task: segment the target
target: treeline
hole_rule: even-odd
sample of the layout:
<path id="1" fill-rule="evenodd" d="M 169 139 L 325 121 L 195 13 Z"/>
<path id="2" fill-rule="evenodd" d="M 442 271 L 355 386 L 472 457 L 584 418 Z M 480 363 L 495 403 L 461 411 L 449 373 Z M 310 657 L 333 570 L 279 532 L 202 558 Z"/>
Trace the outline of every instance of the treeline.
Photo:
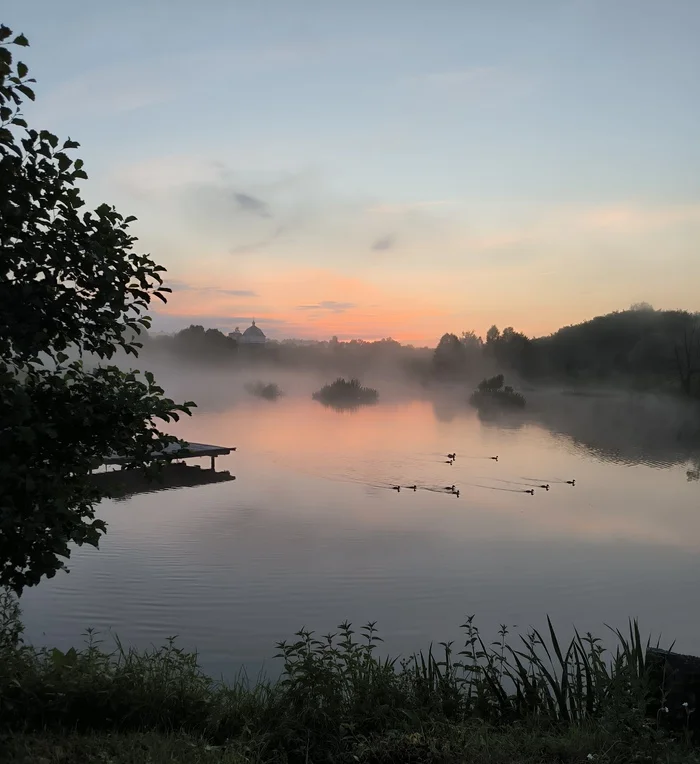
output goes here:
<path id="1" fill-rule="evenodd" d="M 562 381 L 585 383 L 604 383 L 613 380 L 648 387 L 678 387 L 688 395 L 700 395 L 700 314 L 683 311 L 658 311 L 647 305 L 641 305 L 560 329 L 548 337 L 531 338 L 511 327 L 501 329 L 493 325 L 483 338 L 472 331 L 444 334 L 435 349 L 402 345 L 391 338 L 370 342 L 361 340 L 341 341 L 334 337 L 328 341 L 286 340 L 279 342 L 272 340 L 261 346 L 240 345 L 221 331 L 193 325 L 174 335 L 144 337 L 145 351 L 153 353 L 167 353 L 195 361 L 228 365 L 240 363 L 259 363 L 291 368 L 330 370 L 354 376 L 381 365 L 396 367 L 409 377 L 428 383 L 435 381 L 473 382 L 486 374 L 505 372 L 533 382 Z"/>
<path id="2" fill-rule="evenodd" d="M 572 326 L 565 327 L 546 337 L 530 338 L 510 327 L 500 330 L 495 325 L 489 329 L 484 340 L 471 331 L 460 336 L 445 333 L 434 352 L 433 365 L 436 375 L 445 378 L 457 378 L 486 363 L 495 369 L 518 374 L 521 378 L 534 381 L 561 380 L 596 383 L 616 379 L 648 387 L 677 386 L 687 395 L 700 396 L 700 315 L 682 311 L 658 311 L 648 306 L 636 306 L 629 310 L 616 312 Z"/>
<path id="3" fill-rule="evenodd" d="M 428 372 L 433 351 L 429 348 L 418 348 L 400 343 L 390 338 L 373 341 L 357 340 L 341 341 L 334 337 L 327 341 L 299 340 L 290 339 L 279 341 L 269 340 L 263 345 L 248 345 L 238 342 L 217 329 L 206 329 L 199 325 L 193 325 L 173 335 L 143 335 L 144 352 L 148 354 L 172 355 L 185 360 L 225 366 L 243 364 L 275 365 L 285 368 L 293 368 L 337 371 L 349 376 L 355 376 L 383 364 L 401 367 L 408 372 L 414 366 L 416 373 Z"/>

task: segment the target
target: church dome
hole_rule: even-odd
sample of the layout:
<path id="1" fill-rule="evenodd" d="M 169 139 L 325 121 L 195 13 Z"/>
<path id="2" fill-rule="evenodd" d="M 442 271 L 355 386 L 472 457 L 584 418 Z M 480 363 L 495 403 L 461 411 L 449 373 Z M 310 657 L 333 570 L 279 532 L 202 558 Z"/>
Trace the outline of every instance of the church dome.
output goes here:
<path id="1" fill-rule="evenodd" d="M 264 343 L 266 340 L 266 336 L 260 328 L 256 326 L 255 321 L 253 321 L 251 326 L 246 329 L 243 333 L 241 339 L 245 343 L 253 344 L 258 343 Z"/>

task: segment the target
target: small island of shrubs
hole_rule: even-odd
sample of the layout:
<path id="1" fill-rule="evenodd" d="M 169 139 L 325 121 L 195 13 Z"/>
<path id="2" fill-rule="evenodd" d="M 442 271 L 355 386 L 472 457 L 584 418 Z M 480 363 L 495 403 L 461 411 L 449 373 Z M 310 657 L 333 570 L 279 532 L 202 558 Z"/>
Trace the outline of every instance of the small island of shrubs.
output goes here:
<path id="1" fill-rule="evenodd" d="M 526 400 L 524 396 L 516 391 L 510 386 L 504 386 L 504 377 L 502 373 L 491 378 L 487 378 L 482 381 L 471 395 L 470 400 L 471 405 L 479 409 L 498 407 L 503 408 L 524 408 L 526 404 Z"/>
<path id="2" fill-rule="evenodd" d="M 351 408 L 356 406 L 376 403 L 378 399 L 378 390 L 362 386 L 358 379 L 353 378 L 348 381 L 343 378 L 338 378 L 332 383 L 326 385 L 312 395 L 312 398 L 326 405 L 342 408 Z"/>
<path id="3" fill-rule="evenodd" d="M 268 400 L 277 400 L 283 393 L 277 384 L 273 383 L 264 383 L 259 381 L 257 382 L 246 386 L 247 391 L 252 395 Z"/>

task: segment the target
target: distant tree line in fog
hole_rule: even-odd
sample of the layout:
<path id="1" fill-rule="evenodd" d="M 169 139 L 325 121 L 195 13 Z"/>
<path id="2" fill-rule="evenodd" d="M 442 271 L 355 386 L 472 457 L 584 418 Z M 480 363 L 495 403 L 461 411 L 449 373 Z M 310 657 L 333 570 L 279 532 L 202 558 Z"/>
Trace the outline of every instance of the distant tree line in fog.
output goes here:
<path id="1" fill-rule="evenodd" d="M 562 380 L 596 383 L 616 380 L 648 387 L 677 386 L 687 395 L 700 395 L 700 314 L 683 311 L 661 311 L 643 303 L 624 311 L 614 312 L 576 325 L 564 327 L 547 337 L 531 338 L 511 327 L 501 329 L 493 325 L 483 338 L 473 331 L 444 334 L 435 349 L 402 345 L 391 338 L 374 341 L 354 340 L 341 342 L 336 336 L 327 341 L 293 340 L 269 341 L 263 346 L 239 346 L 236 340 L 215 329 L 193 325 L 175 334 L 145 337 L 146 351 L 165 352 L 200 362 L 224 364 L 265 363 L 291 368 L 332 369 L 356 375 L 383 364 L 398 367 L 409 376 L 427 383 L 433 381 L 470 382 L 486 373 L 502 371 L 532 381 Z"/>

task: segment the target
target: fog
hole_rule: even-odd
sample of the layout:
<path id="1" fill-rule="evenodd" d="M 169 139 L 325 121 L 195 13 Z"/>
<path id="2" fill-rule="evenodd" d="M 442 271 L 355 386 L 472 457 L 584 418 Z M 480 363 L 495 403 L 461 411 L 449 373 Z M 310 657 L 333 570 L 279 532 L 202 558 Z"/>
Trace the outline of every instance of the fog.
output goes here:
<path id="1" fill-rule="evenodd" d="M 117 362 L 125 368 L 135 367 L 152 371 L 167 395 L 177 401 L 192 400 L 198 405 L 193 414 L 227 411 L 235 407 L 284 406 L 296 399 L 309 401 L 314 392 L 340 375 L 357 376 L 363 384 L 378 389 L 378 406 L 396 406 L 415 400 L 431 401 L 436 421 L 466 420 L 476 418 L 484 428 L 515 429 L 534 426 L 543 428 L 561 438 L 563 447 L 582 450 L 599 459 L 624 464 L 647 464 L 660 467 L 698 462 L 700 451 L 700 407 L 698 402 L 671 394 L 637 391 L 611 384 L 581 389 L 566 383 L 532 383 L 513 373 L 506 379 L 527 397 L 527 408 L 517 412 L 475 413 L 467 401 L 476 381 L 494 370 L 494 365 L 486 362 L 478 364 L 460 379 L 441 379 L 429 373 L 432 353 L 415 350 L 419 364 L 407 364 L 405 356 L 355 360 L 345 358 L 333 363 L 326 359 L 310 368 L 288 362 L 285 366 L 259 358 L 244 359 L 239 356 L 233 365 L 212 364 L 161 353 L 144 353 L 140 358 L 120 357 Z M 249 391 L 255 383 L 276 384 L 283 394 L 279 400 L 262 400 Z"/>

